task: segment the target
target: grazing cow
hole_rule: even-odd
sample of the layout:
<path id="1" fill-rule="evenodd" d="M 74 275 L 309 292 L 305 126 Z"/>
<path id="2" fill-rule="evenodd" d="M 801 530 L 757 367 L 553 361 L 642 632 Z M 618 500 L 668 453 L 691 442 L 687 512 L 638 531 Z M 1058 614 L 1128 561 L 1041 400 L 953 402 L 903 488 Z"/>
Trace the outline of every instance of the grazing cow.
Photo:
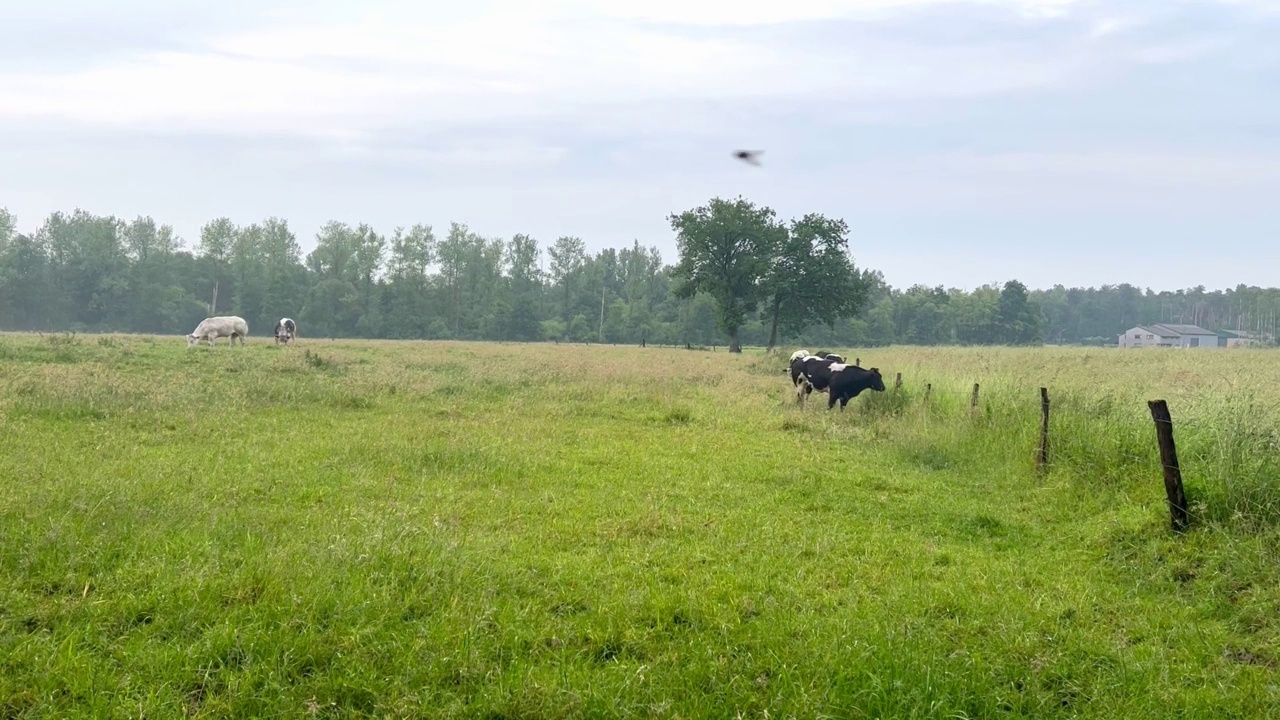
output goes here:
<path id="1" fill-rule="evenodd" d="M 192 333 L 187 336 L 188 346 L 193 346 L 202 340 L 207 341 L 212 348 L 215 344 L 215 339 L 228 336 L 233 347 L 238 336 L 243 347 L 248 331 L 248 327 L 245 320 L 237 316 L 221 316 L 204 319 Z"/>
<path id="2" fill-rule="evenodd" d="M 801 349 L 791 354 L 788 363 L 788 367 L 783 371 L 791 373 L 793 385 L 797 383 L 796 362 L 810 356 L 810 354 L 807 350 Z"/>
<path id="3" fill-rule="evenodd" d="M 830 372 L 828 385 L 829 395 L 828 410 L 833 408 L 838 399 L 842 412 L 849 400 L 855 397 L 863 391 L 869 389 L 879 392 L 884 392 L 885 386 L 880 371 L 876 368 L 865 369 L 845 364 L 835 364 L 826 369 Z"/>
<path id="4" fill-rule="evenodd" d="M 279 320 L 274 330 L 275 339 L 277 344 L 285 343 L 286 344 L 291 340 L 296 338 L 296 323 L 291 319 L 286 317 Z"/>
<path id="5" fill-rule="evenodd" d="M 790 369 L 791 376 L 797 395 L 797 402 L 801 403 L 802 407 L 807 405 L 807 397 L 812 391 L 826 392 L 830 376 L 829 367 L 838 363 L 828 358 L 820 358 L 815 355 L 806 355 L 792 361 Z"/>
<path id="6" fill-rule="evenodd" d="M 868 388 L 877 391 L 885 391 L 883 380 L 877 367 L 868 370 L 833 360 L 833 356 L 829 355 L 825 358 L 809 356 L 796 360 L 792 366 L 792 379 L 796 387 L 797 399 L 803 406 L 807 406 L 807 396 L 815 390 L 829 393 L 828 410 L 839 400 L 842 411 L 848 401 Z"/>

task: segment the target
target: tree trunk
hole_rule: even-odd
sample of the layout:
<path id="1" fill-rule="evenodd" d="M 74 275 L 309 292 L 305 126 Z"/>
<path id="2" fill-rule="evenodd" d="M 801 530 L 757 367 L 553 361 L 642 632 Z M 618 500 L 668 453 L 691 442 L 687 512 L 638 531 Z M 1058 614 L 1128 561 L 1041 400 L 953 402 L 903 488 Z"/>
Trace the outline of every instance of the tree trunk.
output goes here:
<path id="1" fill-rule="evenodd" d="M 739 340 L 739 329 L 735 327 L 730 331 L 730 339 L 729 352 L 734 353 L 740 353 L 742 352 Z"/>
<path id="2" fill-rule="evenodd" d="M 770 338 L 768 344 L 768 350 L 773 350 L 776 345 L 779 317 L 779 313 L 781 300 L 779 296 L 775 296 L 773 306 L 773 314 Z"/>

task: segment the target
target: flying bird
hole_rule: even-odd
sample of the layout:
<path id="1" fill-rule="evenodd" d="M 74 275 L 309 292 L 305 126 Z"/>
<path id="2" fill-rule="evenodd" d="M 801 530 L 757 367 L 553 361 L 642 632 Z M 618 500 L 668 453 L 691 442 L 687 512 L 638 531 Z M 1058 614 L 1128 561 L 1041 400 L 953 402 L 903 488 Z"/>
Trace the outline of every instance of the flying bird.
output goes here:
<path id="1" fill-rule="evenodd" d="M 748 163 L 759 167 L 761 164 L 758 157 L 763 151 L 755 151 L 739 150 L 734 153 L 735 157 Z"/>

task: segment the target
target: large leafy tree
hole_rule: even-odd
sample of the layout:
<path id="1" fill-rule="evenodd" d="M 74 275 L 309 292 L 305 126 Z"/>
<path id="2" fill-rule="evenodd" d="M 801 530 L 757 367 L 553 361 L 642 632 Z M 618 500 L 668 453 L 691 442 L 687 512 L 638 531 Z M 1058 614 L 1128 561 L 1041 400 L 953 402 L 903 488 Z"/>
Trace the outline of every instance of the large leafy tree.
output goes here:
<path id="1" fill-rule="evenodd" d="M 837 320 L 857 315 L 868 299 L 871 280 L 858 271 L 848 254 L 848 227 L 844 220 L 827 218 L 819 214 L 808 214 L 798 220 L 793 220 L 782 241 L 778 244 L 765 280 L 765 288 L 769 296 L 769 311 L 771 326 L 768 348 L 776 347 L 779 331 L 788 336 L 796 336 L 808 326 L 823 323 L 832 328 Z"/>
<path id="2" fill-rule="evenodd" d="M 717 327 L 729 337 L 731 352 L 742 352 L 738 333 L 748 314 L 763 299 L 766 288 L 764 281 L 771 268 L 771 259 L 787 236 L 786 228 L 777 221 L 775 212 L 770 208 L 756 205 L 740 197 L 734 200 L 714 198 L 706 205 L 668 216 L 676 234 L 680 259 L 674 270 L 676 297 L 687 298 L 704 291 L 717 302 Z"/>
<path id="3" fill-rule="evenodd" d="M 997 307 L 998 325 L 1002 342 L 1015 345 L 1023 345 L 1039 343 L 1043 339 L 1042 320 L 1039 310 L 1029 298 L 1027 288 L 1019 281 L 1011 280 L 1006 282 L 1000 294 Z"/>
<path id="4" fill-rule="evenodd" d="M 506 336 L 512 339 L 531 341 L 541 339 L 541 322 L 539 302 L 542 286 L 542 275 L 539 265 L 541 252 L 536 239 L 524 234 L 516 234 L 506 248 L 505 263 L 508 269 L 508 281 L 510 312 L 506 320 Z"/>
<path id="5" fill-rule="evenodd" d="M 560 310 L 560 315 L 564 322 L 569 323 L 575 316 L 574 293 L 582 283 L 582 274 L 588 260 L 584 242 L 580 238 L 569 236 L 559 237 L 548 250 L 550 261 L 550 280 L 562 298 Z"/>

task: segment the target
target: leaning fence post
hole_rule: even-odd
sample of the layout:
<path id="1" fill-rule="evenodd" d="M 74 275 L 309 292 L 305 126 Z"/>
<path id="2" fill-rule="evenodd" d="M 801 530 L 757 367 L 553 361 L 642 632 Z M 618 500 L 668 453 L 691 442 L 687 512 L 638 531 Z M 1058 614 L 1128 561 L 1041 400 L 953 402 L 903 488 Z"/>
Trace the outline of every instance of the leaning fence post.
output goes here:
<path id="1" fill-rule="evenodd" d="M 978 408 L 979 398 L 979 383 L 974 383 L 971 399 L 971 413 L 976 413 Z"/>
<path id="2" fill-rule="evenodd" d="M 925 388 L 924 399 L 926 402 L 929 400 L 931 393 L 931 383 L 927 383 Z"/>
<path id="3" fill-rule="evenodd" d="M 895 390 L 901 389 L 902 385 L 902 376 L 901 372 L 897 372 L 895 380 Z"/>
<path id="4" fill-rule="evenodd" d="M 1037 466 L 1040 470 L 1044 470 L 1047 466 L 1048 462 L 1048 445 L 1049 417 L 1050 403 L 1047 388 L 1041 386 L 1040 390 L 1041 402 L 1041 416 L 1040 437 L 1037 458 Z"/>
<path id="5" fill-rule="evenodd" d="M 1171 415 L 1165 400 L 1147 401 L 1155 426 L 1157 439 L 1163 471 L 1165 487 L 1170 509 L 1172 529 L 1177 533 L 1186 530 L 1190 522 L 1185 493 L 1174 441 Z"/>

